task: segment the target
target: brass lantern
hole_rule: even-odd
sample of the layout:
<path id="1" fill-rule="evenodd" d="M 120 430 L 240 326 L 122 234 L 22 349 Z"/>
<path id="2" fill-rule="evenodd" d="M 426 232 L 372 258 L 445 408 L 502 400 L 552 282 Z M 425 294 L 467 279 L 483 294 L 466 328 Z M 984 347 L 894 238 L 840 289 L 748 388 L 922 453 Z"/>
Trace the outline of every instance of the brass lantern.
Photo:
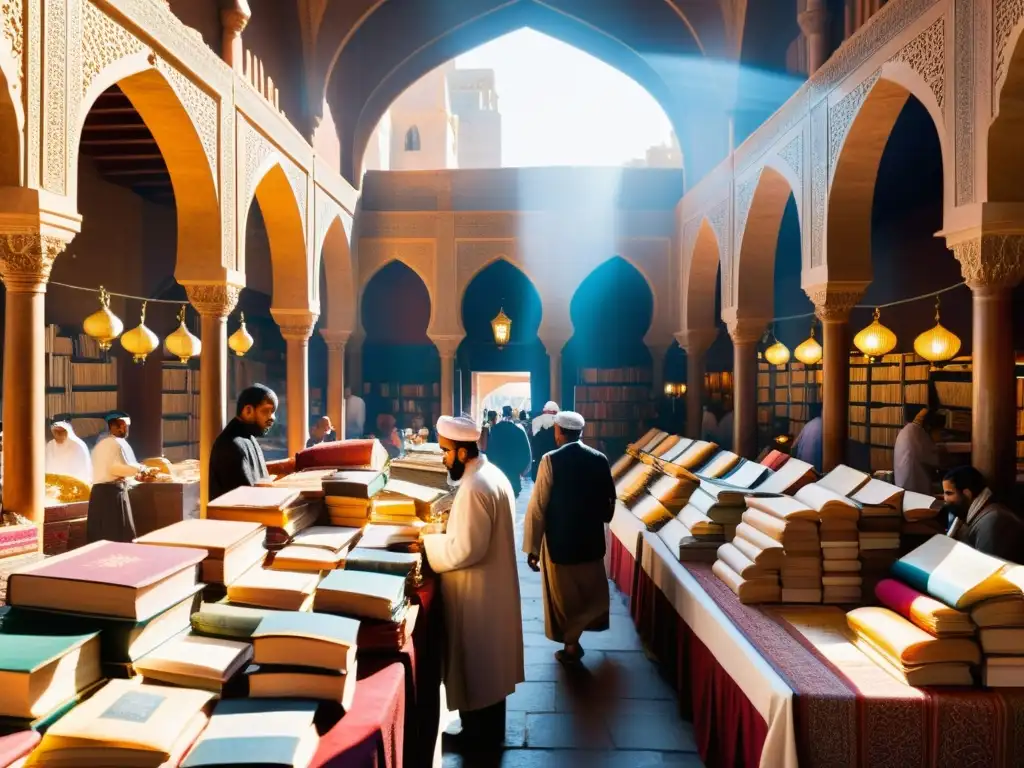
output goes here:
<path id="1" fill-rule="evenodd" d="M 917 354 L 932 363 L 940 363 L 950 360 L 955 357 L 961 347 L 961 340 L 953 333 L 940 324 L 939 301 L 937 297 L 936 301 L 935 326 L 917 337 L 914 342 L 914 349 Z"/>
<path id="2" fill-rule="evenodd" d="M 676 394 L 676 384 L 669 382 L 664 385 L 664 395 L 667 397 L 674 397 Z"/>
<path id="3" fill-rule="evenodd" d="M 178 316 L 179 327 L 165 339 L 165 347 L 168 353 L 176 357 L 183 363 L 187 363 L 190 358 L 197 356 L 201 353 L 202 345 L 201 340 L 191 333 L 186 326 L 185 321 L 186 309 L 184 305 L 180 308 Z"/>
<path id="4" fill-rule="evenodd" d="M 240 327 L 228 338 L 228 346 L 238 356 L 243 356 L 250 350 L 254 343 L 254 339 L 247 330 L 245 323 L 244 312 L 240 314 Z"/>
<path id="5" fill-rule="evenodd" d="M 872 323 L 858 333 L 854 338 L 853 343 L 869 360 L 874 361 L 893 350 L 898 342 L 894 333 L 888 328 L 880 323 L 880 310 L 876 307 Z"/>
<path id="6" fill-rule="evenodd" d="M 776 339 L 775 343 L 768 347 L 764 353 L 764 358 L 771 364 L 780 367 L 785 365 L 790 360 L 790 350 L 781 342 Z"/>
<path id="7" fill-rule="evenodd" d="M 814 327 L 812 323 L 809 338 L 804 341 L 795 348 L 794 353 L 794 357 L 799 361 L 807 365 L 814 365 L 821 361 L 823 354 L 823 349 L 814 337 Z"/>
<path id="8" fill-rule="evenodd" d="M 99 297 L 101 308 L 86 318 L 83 324 L 83 331 L 89 336 L 97 341 L 100 348 L 104 352 L 109 351 L 113 343 L 123 331 L 123 322 L 109 309 L 110 295 L 103 286 L 100 286 L 100 293 Z"/>
<path id="9" fill-rule="evenodd" d="M 159 340 L 155 333 L 145 326 L 145 317 L 147 302 L 143 301 L 142 305 L 140 323 L 137 327 L 125 333 L 121 338 L 121 342 L 124 349 L 133 355 L 133 362 L 138 363 L 144 363 L 149 354 L 159 347 Z"/>
<path id="10" fill-rule="evenodd" d="M 502 307 L 497 315 L 491 322 L 493 337 L 496 345 L 500 350 L 509 343 L 511 331 L 511 321 L 509 317 L 505 315 Z"/>

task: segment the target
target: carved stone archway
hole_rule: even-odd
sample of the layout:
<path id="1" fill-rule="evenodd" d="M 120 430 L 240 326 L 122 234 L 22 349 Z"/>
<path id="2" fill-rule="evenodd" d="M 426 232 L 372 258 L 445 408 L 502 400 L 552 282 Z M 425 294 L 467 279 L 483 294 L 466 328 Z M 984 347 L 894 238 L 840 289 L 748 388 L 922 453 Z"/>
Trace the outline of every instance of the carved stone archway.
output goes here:
<path id="1" fill-rule="evenodd" d="M 22 182 L 23 154 L 22 128 L 23 124 L 23 117 L 19 87 L 20 82 L 19 71 L 20 63 L 14 62 L 0 46 L 0 186 L 20 186 Z"/>
<path id="2" fill-rule="evenodd" d="M 720 263 L 720 251 L 718 239 L 708 219 L 704 217 L 689 222 L 684 233 L 684 251 L 681 294 L 682 298 L 682 331 L 714 329 L 717 321 L 715 314 L 715 291 Z"/>
<path id="3" fill-rule="evenodd" d="M 1004 43 L 1005 48 L 1002 57 L 998 58 L 996 71 L 997 87 L 994 97 L 996 115 L 988 133 L 988 201 L 993 202 L 1024 202 L 1024 184 L 1020 183 L 1024 175 L 1024 19 L 1022 19 Z"/>

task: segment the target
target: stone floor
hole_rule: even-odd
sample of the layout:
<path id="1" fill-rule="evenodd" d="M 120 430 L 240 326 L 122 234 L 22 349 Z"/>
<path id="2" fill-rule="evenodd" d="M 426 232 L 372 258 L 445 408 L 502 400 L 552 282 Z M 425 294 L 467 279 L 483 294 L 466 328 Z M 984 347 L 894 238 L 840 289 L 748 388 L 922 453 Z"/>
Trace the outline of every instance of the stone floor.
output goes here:
<path id="1" fill-rule="evenodd" d="M 603 633 L 585 633 L 581 642 L 586 651 L 583 670 L 570 676 L 552 655 L 560 646 L 544 637 L 540 576 L 529 569 L 521 553 L 518 566 L 522 598 L 526 680 L 507 701 L 505 753 L 486 765 L 453 753 L 443 752 L 442 768 L 642 768 L 649 766 L 701 767 L 689 723 L 680 720 L 674 693 L 644 653 L 628 611 L 626 600 L 611 583 L 611 628 Z M 527 484 L 518 500 L 516 518 L 517 551 L 521 546 L 524 516 L 532 485 Z M 442 728 L 456 721 L 457 714 L 443 715 Z"/>

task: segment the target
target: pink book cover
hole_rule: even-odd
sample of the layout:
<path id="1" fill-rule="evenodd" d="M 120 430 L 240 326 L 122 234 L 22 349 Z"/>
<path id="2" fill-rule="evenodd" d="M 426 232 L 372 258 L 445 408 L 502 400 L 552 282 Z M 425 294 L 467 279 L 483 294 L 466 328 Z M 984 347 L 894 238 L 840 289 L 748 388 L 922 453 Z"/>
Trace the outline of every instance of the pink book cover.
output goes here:
<path id="1" fill-rule="evenodd" d="M 39 577 L 111 584 L 137 589 L 143 588 L 158 582 L 202 561 L 207 555 L 206 550 L 189 548 L 100 541 L 49 559 L 12 573 L 10 579 L 10 590 L 14 592 L 19 575 L 28 575 Z"/>

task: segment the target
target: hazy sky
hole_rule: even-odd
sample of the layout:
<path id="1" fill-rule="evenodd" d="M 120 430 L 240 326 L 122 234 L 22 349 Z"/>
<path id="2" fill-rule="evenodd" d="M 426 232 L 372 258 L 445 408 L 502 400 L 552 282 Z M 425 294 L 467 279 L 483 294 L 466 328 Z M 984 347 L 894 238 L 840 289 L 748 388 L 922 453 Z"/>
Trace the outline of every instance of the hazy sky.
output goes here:
<path id="1" fill-rule="evenodd" d="M 521 28 L 456 58 L 458 68 L 487 68 L 494 69 L 503 127 L 502 159 L 504 167 L 568 165 L 620 165 L 632 159 L 644 157 L 648 147 L 669 142 L 671 127 L 667 117 L 653 97 L 633 80 L 587 53 L 533 30 Z"/>

